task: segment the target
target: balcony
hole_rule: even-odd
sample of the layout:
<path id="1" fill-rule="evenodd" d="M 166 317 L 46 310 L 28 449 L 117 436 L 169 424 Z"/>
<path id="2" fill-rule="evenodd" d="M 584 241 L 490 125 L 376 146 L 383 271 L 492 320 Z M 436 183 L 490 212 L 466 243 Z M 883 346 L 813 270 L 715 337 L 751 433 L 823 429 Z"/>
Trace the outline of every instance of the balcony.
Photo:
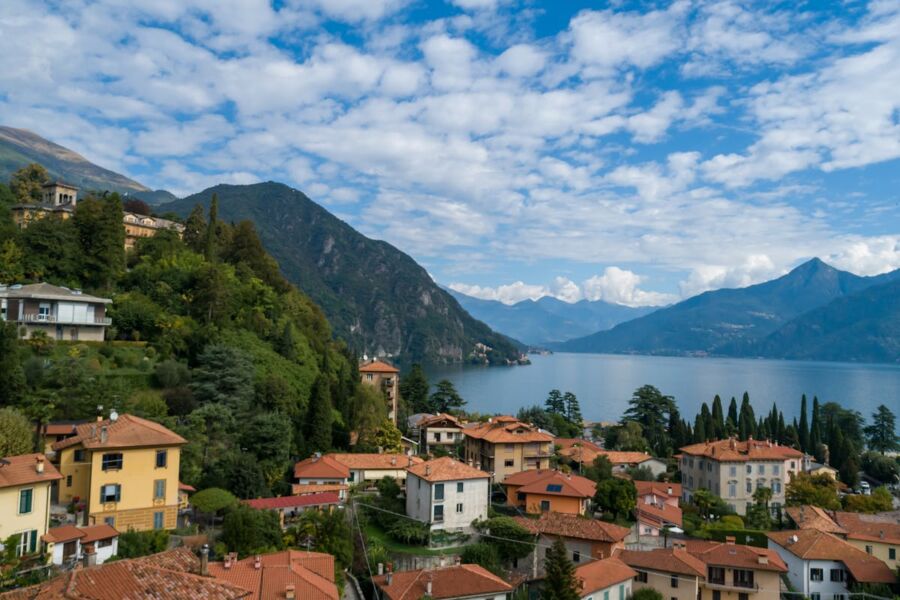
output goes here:
<path id="1" fill-rule="evenodd" d="M 33 314 L 27 314 L 19 318 L 10 318 L 9 320 L 16 322 L 23 323 L 53 324 L 72 325 L 86 325 L 107 326 L 111 325 L 111 318 L 88 317 L 82 318 L 76 317 L 60 319 L 53 315 Z"/>
<path id="2" fill-rule="evenodd" d="M 758 592 L 759 588 L 758 584 L 754 583 L 738 582 L 736 583 L 723 580 L 714 579 L 708 579 L 705 584 L 705 587 L 712 590 L 744 592 Z"/>

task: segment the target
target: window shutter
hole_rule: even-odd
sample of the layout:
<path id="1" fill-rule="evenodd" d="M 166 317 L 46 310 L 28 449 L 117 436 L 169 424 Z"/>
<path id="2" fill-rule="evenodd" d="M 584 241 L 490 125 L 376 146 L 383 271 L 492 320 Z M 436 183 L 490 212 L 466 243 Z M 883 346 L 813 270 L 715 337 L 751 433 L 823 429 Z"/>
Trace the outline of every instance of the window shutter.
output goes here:
<path id="1" fill-rule="evenodd" d="M 32 530 L 25 535 L 30 535 L 29 546 L 29 552 L 33 554 L 36 550 L 37 534 L 37 530 Z"/>

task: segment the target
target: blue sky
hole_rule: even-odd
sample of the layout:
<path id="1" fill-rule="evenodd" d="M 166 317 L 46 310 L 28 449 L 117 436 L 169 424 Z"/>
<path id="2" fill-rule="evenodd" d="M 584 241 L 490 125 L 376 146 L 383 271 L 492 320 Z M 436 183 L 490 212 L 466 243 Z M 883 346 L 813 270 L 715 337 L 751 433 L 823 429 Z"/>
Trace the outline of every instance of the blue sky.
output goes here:
<path id="1" fill-rule="evenodd" d="M 636 305 L 668 303 L 709 289 L 746 285 L 774 277 L 814 255 L 860 275 L 900 268 L 900 0 L 861 2 L 606 2 L 519 0 L 97 0 L 4 0 L 0 5 L 0 123 L 32 130 L 153 187 L 187 195 L 219 182 L 281 181 L 296 187 L 369 236 L 387 240 L 422 263 L 438 282 L 470 294 L 509 302 L 548 294 L 570 301 L 586 298 Z"/>

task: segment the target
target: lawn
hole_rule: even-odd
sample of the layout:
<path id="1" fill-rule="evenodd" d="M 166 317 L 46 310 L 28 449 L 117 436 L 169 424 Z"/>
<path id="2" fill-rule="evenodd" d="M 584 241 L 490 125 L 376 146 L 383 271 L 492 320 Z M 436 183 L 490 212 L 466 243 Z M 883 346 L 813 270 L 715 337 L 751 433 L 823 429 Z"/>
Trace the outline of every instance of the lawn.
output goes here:
<path id="1" fill-rule="evenodd" d="M 386 533 L 373 523 L 369 523 L 364 526 L 365 535 L 368 540 L 376 542 L 383 547 L 389 552 L 414 555 L 427 556 L 439 556 L 444 555 L 457 554 L 462 551 L 462 547 L 453 547 L 437 549 L 432 549 L 427 547 L 410 545 L 398 542 L 389 537 Z"/>

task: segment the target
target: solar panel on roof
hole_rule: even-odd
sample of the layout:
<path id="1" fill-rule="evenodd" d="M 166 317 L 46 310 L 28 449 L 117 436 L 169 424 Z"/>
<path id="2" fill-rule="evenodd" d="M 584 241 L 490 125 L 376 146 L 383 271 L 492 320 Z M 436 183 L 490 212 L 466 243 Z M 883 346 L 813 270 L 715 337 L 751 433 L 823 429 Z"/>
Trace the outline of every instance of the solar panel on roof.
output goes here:
<path id="1" fill-rule="evenodd" d="M 561 492 L 562 490 L 562 485 L 558 484 L 548 484 L 547 487 L 547 491 L 550 492 Z"/>

